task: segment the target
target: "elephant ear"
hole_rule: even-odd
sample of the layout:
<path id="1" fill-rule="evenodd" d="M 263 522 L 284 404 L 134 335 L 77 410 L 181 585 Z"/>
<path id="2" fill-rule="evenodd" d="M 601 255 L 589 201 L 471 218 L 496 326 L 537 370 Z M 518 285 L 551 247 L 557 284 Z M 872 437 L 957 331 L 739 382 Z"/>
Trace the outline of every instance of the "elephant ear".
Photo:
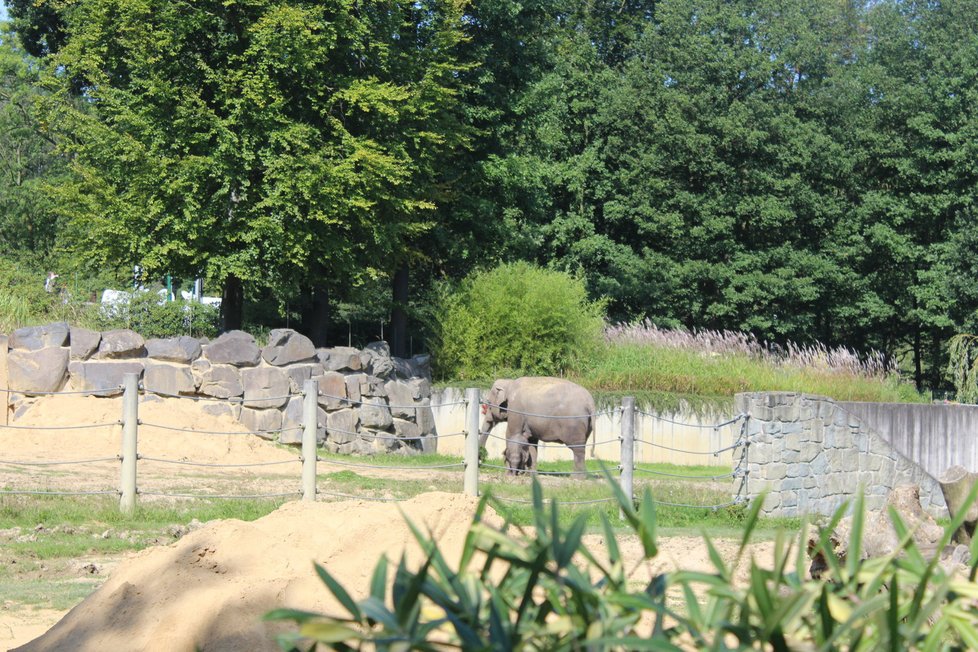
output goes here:
<path id="1" fill-rule="evenodd" d="M 505 412 L 508 402 L 507 389 L 509 388 L 504 384 L 500 384 L 497 388 L 496 399 L 501 411 Z"/>

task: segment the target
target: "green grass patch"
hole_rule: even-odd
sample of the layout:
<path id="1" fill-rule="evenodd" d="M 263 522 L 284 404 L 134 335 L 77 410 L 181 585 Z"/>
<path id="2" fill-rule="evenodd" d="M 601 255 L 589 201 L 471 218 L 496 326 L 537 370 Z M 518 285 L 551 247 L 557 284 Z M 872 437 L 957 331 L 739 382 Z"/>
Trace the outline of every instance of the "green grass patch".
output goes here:
<path id="1" fill-rule="evenodd" d="M 701 397 L 704 402 L 712 403 L 741 392 L 768 391 L 793 391 L 821 395 L 845 401 L 902 402 L 926 402 L 926 398 L 915 391 L 911 385 L 899 382 L 895 377 L 879 378 L 826 369 L 775 364 L 743 354 L 728 353 L 715 355 L 696 350 L 628 343 L 605 345 L 588 364 L 573 372 L 572 379 L 599 393 L 644 393 L 653 399 L 653 404 L 669 407 L 668 396 L 681 398 Z"/>

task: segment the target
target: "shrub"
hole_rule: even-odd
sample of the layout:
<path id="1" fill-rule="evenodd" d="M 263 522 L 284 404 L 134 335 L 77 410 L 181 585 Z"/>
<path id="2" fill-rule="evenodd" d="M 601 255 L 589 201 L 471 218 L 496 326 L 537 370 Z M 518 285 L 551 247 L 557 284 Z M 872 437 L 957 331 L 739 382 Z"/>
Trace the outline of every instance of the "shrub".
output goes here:
<path id="1" fill-rule="evenodd" d="M 823 554 L 829 567 L 820 579 L 806 580 L 801 571 L 808 539 L 805 526 L 790 539 L 782 534 L 775 543 L 774 560 L 754 561 L 746 548 L 759 516 L 761 501 L 755 501 L 747 515 L 736 559 L 727 564 L 705 534 L 713 569 L 659 574 L 640 587 L 630 580 L 612 524 L 603 514 L 604 545 L 592 550 L 583 544 L 584 516 L 562 527 L 556 502 L 545 506 L 539 484 L 533 483 L 535 529 L 531 536 L 508 526 L 496 528 L 482 520 L 487 498 L 480 503 L 457 567 L 445 561 L 434 538 L 411 526 L 428 559 L 417 571 L 410 571 L 402 556 L 388 592 L 388 561 L 382 557 L 374 569 L 369 597 L 356 601 L 321 565 L 316 567 L 322 581 L 347 612 L 341 618 L 294 610 L 277 610 L 266 618 L 297 622 L 299 631 L 280 638 L 284 650 L 316 649 L 317 643 L 338 650 L 363 649 L 677 650 L 686 649 L 861 650 L 978 649 L 978 586 L 974 582 L 978 560 L 978 542 L 971 545 L 970 577 L 955 575 L 940 564 L 938 556 L 927 562 L 895 509 L 889 514 L 900 537 L 896 550 L 884 558 L 862 559 L 860 544 L 864 512 L 861 498 L 854 504 L 852 536 L 846 559 L 837 559 L 829 536 L 849 506 L 842 506 L 818 538 L 812 554 Z M 657 522 L 654 502 L 648 489 L 637 507 L 612 483 L 629 532 L 637 537 L 646 561 L 657 556 Z M 966 508 L 947 527 L 939 551 L 965 519 Z M 746 587 L 734 583 L 735 571 L 743 562 L 748 566 Z"/>
<path id="2" fill-rule="evenodd" d="M 501 265 L 492 271 L 474 273 L 464 280 L 458 290 L 442 292 L 438 302 L 436 340 L 433 344 L 438 373 L 443 377 L 487 379 L 506 371 L 540 375 L 559 375 L 573 365 L 576 360 L 591 353 L 600 343 L 603 326 L 603 303 L 588 302 L 583 280 L 558 271 L 547 270 L 525 263 Z"/>
<path id="3" fill-rule="evenodd" d="M 102 305 L 92 325 L 99 330 L 105 330 L 126 328 L 131 329 L 148 338 L 158 337 L 162 338 L 183 335 L 190 335 L 196 337 L 212 337 L 218 333 L 219 311 L 214 307 L 195 302 L 177 301 L 163 301 L 158 290 L 139 291 L 129 297 L 127 301 L 112 305 Z"/>

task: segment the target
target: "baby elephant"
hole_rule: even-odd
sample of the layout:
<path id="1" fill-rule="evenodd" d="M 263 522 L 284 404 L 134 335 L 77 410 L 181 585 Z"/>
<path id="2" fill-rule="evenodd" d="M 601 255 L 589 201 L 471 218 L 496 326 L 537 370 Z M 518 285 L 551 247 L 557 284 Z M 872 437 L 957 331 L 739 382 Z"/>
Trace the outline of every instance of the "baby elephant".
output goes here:
<path id="1" fill-rule="evenodd" d="M 495 381 L 483 405 L 484 420 L 481 430 L 480 445 L 484 447 L 493 426 L 500 421 L 507 421 L 507 428 L 505 456 L 509 473 L 514 474 L 523 470 L 536 471 L 537 442 L 562 442 L 573 450 L 575 475 L 581 476 L 585 474 L 584 460 L 586 443 L 594 428 L 595 403 L 589 391 L 573 382 L 553 377 L 523 377 L 516 379 L 500 379 Z"/>

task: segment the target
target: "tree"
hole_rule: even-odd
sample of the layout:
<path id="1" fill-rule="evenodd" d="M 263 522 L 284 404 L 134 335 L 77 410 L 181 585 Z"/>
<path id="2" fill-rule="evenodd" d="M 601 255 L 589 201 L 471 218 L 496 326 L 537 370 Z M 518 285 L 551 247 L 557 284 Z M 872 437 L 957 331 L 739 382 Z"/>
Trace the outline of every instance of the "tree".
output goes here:
<path id="1" fill-rule="evenodd" d="M 58 8 L 66 36 L 58 51 L 48 54 L 45 81 L 54 94 L 47 106 L 48 122 L 72 159 L 72 180 L 55 195 L 83 245 L 102 260 L 143 266 L 149 273 L 167 271 L 191 277 L 201 273 L 225 287 L 227 325 L 240 325 L 240 300 L 247 285 L 270 286 L 282 300 L 322 289 L 331 290 L 384 271 L 405 240 L 431 229 L 430 160 L 465 137 L 456 118 L 461 7 L 452 0 L 353 4 L 268 0 L 184 3 L 143 0 L 85 0 Z M 79 87 L 86 106 L 78 108 L 70 100 L 73 90 Z"/>

